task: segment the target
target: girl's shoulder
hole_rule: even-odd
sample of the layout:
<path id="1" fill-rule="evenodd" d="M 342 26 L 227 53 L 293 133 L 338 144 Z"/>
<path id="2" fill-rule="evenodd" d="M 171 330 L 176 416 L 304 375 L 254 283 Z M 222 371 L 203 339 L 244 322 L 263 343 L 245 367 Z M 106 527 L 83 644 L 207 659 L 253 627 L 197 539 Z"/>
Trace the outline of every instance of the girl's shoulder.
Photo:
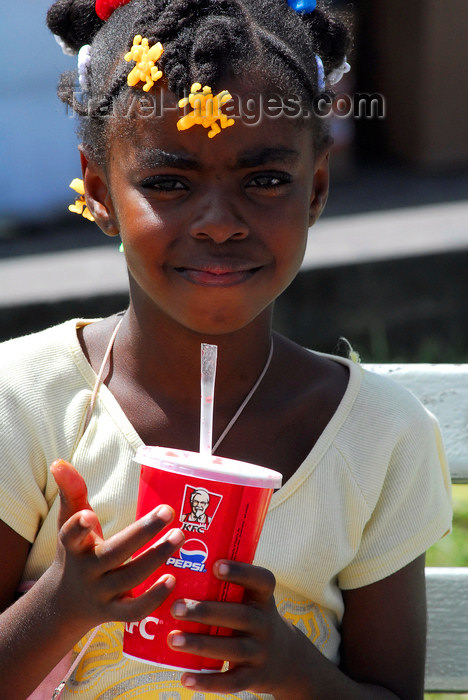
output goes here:
<path id="1" fill-rule="evenodd" d="M 76 332 L 76 328 L 93 322 L 95 319 L 82 319 L 74 318 L 46 328 L 42 330 L 29 333 L 0 342 L 0 353 L 3 358 L 16 357 L 20 360 L 29 355 L 42 352 L 45 349 L 52 348 L 57 345 L 63 346 L 68 344 L 71 335 Z"/>
<path id="2" fill-rule="evenodd" d="M 304 347 L 282 336 L 275 336 L 275 359 L 277 382 L 291 397 L 295 394 L 299 397 L 309 393 L 320 393 L 322 400 L 326 400 L 328 396 L 336 402 L 343 396 L 348 385 L 352 362 L 344 358 L 314 351 Z"/>
<path id="3" fill-rule="evenodd" d="M 348 375 L 346 388 L 334 412 L 319 438 L 318 449 L 311 453 L 314 457 L 308 464 L 324 464 L 328 469 L 332 461 L 341 464 L 359 490 L 371 513 L 384 485 L 394 485 L 396 491 L 403 485 L 418 481 L 421 488 L 441 488 L 444 493 L 444 486 L 450 483 L 440 427 L 436 418 L 413 393 L 396 381 L 387 376 L 365 368 L 359 363 L 347 358 L 313 352 L 310 361 L 314 367 L 319 361 L 325 363 L 330 373 L 329 364 L 346 368 Z"/>
<path id="4" fill-rule="evenodd" d="M 84 371 L 85 360 L 81 352 L 76 331 L 77 327 L 90 322 L 82 319 L 73 319 L 41 331 L 29 334 L 0 343 L 0 361 L 2 369 L 0 384 L 2 394 L 22 392 L 26 395 L 30 394 L 39 395 L 41 386 L 47 385 L 54 381 L 59 382 L 75 371 Z"/>
<path id="5" fill-rule="evenodd" d="M 421 424 L 433 424 L 435 419 L 415 395 L 399 383 L 387 376 L 365 368 L 356 356 L 348 357 L 319 352 L 288 343 L 285 349 L 284 366 L 291 368 L 287 376 L 295 378 L 293 384 L 298 394 L 309 395 L 317 406 L 328 407 L 328 412 L 339 413 L 342 420 L 352 427 L 358 426 L 371 430 L 371 426 L 379 427 L 384 432 L 391 433 L 420 428 Z"/>
<path id="6" fill-rule="evenodd" d="M 40 361 L 43 353 L 54 352 L 59 346 L 63 345 L 68 334 L 71 325 L 76 327 L 76 321 L 67 321 L 67 322 L 36 332 L 13 338 L 0 343 L 0 356 L 3 368 L 7 367 L 12 367 L 18 371 L 32 369 L 30 363 L 36 360 Z"/>

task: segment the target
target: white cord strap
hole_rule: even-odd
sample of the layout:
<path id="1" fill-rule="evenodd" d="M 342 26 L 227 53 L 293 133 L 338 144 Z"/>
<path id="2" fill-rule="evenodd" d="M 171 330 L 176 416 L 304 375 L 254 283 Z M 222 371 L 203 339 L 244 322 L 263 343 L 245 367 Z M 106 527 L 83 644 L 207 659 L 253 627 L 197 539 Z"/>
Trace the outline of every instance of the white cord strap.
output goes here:
<path id="1" fill-rule="evenodd" d="M 255 383 L 247 395 L 235 414 L 226 427 L 212 449 L 212 453 L 214 454 L 243 411 L 261 383 L 268 370 L 272 359 L 274 346 L 272 337 L 271 342 L 269 355 L 263 369 Z"/>
<path id="2" fill-rule="evenodd" d="M 123 317 L 118 323 L 113 332 L 109 342 L 100 367 L 93 390 L 85 418 L 82 430 L 82 435 L 85 431 L 91 418 L 95 405 L 100 386 L 101 386 L 104 373 L 110 355 L 112 351 L 116 336 L 123 320 Z"/>
<path id="3" fill-rule="evenodd" d="M 92 630 L 88 639 L 78 654 L 66 675 L 61 682 L 57 687 L 54 692 L 52 696 L 51 700 L 58 700 L 66 684 L 66 683 L 81 660 L 98 632 L 101 626 L 100 625 Z"/>

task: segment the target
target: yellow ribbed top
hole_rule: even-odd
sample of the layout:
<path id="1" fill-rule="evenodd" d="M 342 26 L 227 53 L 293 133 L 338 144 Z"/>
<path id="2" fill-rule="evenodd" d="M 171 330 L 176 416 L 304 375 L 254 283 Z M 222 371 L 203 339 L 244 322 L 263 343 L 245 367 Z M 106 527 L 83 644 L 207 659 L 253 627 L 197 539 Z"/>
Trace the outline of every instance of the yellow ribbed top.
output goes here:
<path id="1" fill-rule="evenodd" d="M 272 499 L 254 563 L 272 569 L 277 579 L 276 599 L 279 610 L 301 628 L 329 659 L 337 664 L 343 604 L 340 588 L 357 588 L 382 579 L 411 562 L 449 530 L 451 522 L 450 481 L 437 422 L 410 393 L 392 381 L 366 371 L 350 360 L 333 358 L 349 367 L 349 384 L 340 406 L 303 464 Z M 1 345 L 0 414 L 1 426 L 0 517 L 12 528 L 33 543 L 23 579 L 37 579 L 54 559 L 56 545 L 57 491 L 48 467 L 56 458 L 70 459 L 96 378 L 81 349 L 75 327 L 90 322 L 73 320 L 55 328 Z M 100 518 L 106 538 L 134 520 L 139 474 L 138 467 L 132 460 L 141 440 L 108 389 L 102 385 L 92 419 L 72 459 L 88 484 L 90 502 Z M 183 700 L 215 697 L 182 689 L 177 672 L 141 664 L 121 656 L 121 624 L 104 624 L 68 684 L 62 698 L 114 697 Z M 245 692 L 223 697 L 247 698 L 268 697 Z"/>

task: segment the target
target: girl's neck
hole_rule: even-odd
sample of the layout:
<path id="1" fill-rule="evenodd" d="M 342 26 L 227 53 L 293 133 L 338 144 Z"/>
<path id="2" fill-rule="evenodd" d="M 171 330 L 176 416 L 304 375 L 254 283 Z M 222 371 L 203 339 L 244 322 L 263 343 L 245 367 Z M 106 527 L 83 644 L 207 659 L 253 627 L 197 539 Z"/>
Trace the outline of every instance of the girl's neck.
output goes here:
<path id="1" fill-rule="evenodd" d="M 153 317 L 149 319 L 143 314 L 138 314 L 131 305 L 124 318 L 115 343 L 114 362 L 115 372 L 144 387 L 146 392 L 154 397 L 163 395 L 167 400 L 178 401 L 197 408 L 199 404 L 201 343 L 210 343 L 218 346 L 218 360 L 216 378 L 216 398 L 218 407 L 236 405 L 247 393 L 261 372 L 269 355 L 271 343 L 271 321 L 272 309 L 267 309 L 248 326 L 232 333 L 214 336 L 205 336 L 183 327 L 167 318 Z"/>

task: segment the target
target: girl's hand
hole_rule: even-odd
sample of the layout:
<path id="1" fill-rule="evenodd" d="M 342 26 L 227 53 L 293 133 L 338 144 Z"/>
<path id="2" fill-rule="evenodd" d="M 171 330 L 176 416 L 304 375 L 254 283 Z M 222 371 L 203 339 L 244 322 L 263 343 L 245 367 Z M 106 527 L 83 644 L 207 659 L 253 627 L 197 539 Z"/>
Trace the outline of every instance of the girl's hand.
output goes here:
<path id="1" fill-rule="evenodd" d="M 128 592 L 148 577 L 183 543 L 184 537 L 180 530 L 174 529 L 137 558 L 130 560 L 131 555 L 150 540 L 174 518 L 174 512 L 169 506 L 161 505 L 147 515 L 108 539 L 104 541 L 101 526 L 87 499 L 87 490 L 83 477 L 69 464 L 59 459 L 50 468 L 60 490 L 59 534 L 56 558 L 48 573 L 55 591 L 58 609 L 75 626 L 84 629 L 84 633 L 97 624 L 110 620 L 133 621 L 143 618 L 160 605 L 174 587 L 175 577 L 168 575 L 162 576 L 148 591 L 135 598 Z"/>
<path id="2" fill-rule="evenodd" d="M 305 657 L 305 648 L 312 646 L 304 635 L 278 613 L 273 596 L 275 581 L 273 574 L 266 569 L 238 562 L 221 560 L 214 565 L 214 573 L 218 578 L 244 586 L 246 590 L 242 604 L 207 601 L 178 600 L 173 604 L 172 613 L 176 619 L 226 627 L 234 630 L 234 636 L 215 636 L 184 633 L 177 631 L 169 633 L 168 644 L 174 649 L 207 657 L 229 661 L 230 669 L 221 673 L 199 674 L 184 673 L 181 680 L 185 687 L 203 692 L 231 693 L 243 690 L 271 693 L 278 697 L 292 698 L 290 680 L 300 667 L 301 659 Z"/>

